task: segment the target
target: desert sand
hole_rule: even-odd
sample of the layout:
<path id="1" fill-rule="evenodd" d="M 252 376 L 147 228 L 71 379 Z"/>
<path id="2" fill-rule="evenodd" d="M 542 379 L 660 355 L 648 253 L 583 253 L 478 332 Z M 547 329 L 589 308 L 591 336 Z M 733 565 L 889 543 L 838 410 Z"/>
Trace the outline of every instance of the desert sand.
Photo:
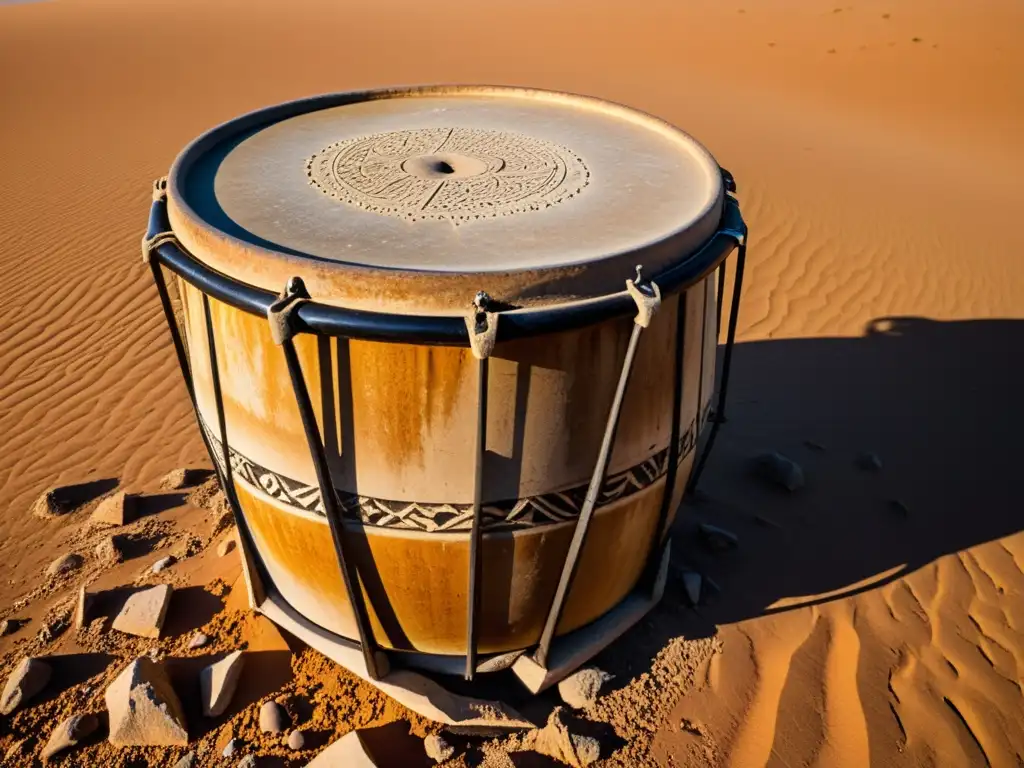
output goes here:
<path id="1" fill-rule="evenodd" d="M 0 642 L 3 678 L 25 653 L 60 655 L 61 688 L 0 721 L 0 759 L 11 765 L 35 765 L 52 724 L 75 711 L 102 711 L 102 691 L 129 659 L 156 646 L 188 681 L 205 661 L 244 642 L 264 671 L 244 680 L 232 709 L 213 721 L 192 715 L 193 741 L 216 755 L 233 735 L 283 765 L 304 765 L 326 743 L 352 729 L 408 720 L 416 736 L 436 729 L 246 611 L 237 555 L 216 556 L 215 513 L 157 485 L 176 466 L 208 467 L 151 282 L 138 254 L 153 179 L 164 174 L 179 149 L 205 129 L 250 109 L 315 93 L 402 83 L 485 82 L 570 90 L 620 101 L 667 119 L 698 137 L 735 176 L 751 236 L 728 417 L 698 496 L 677 520 L 668 595 L 656 612 L 595 661 L 617 676 L 588 720 L 602 742 L 603 765 L 1017 766 L 1024 758 L 1024 541 L 1018 480 L 1024 422 L 1024 236 L 1018 223 L 1024 200 L 1024 47 L 1024 5 L 1006 0 L 866 0 L 650 1 L 622 3 L 316 2 L 0 1 L 0 617 L 30 620 Z M 36 636 L 50 618 L 69 610 L 80 583 L 101 587 L 164 580 L 178 586 L 164 641 L 127 641 L 69 628 L 47 643 Z M 43 572 L 64 551 L 91 552 L 98 538 L 83 525 L 96 499 L 116 489 L 146 494 L 121 566 L 85 568 L 49 584 Z M 187 750 L 117 750 L 97 739 L 67 755 L 67 765 L 169 765 Z M 748 459 L 764 450 L 783 452 L 805 467 L 807 487 L 787 495 L 750 477 Z M 282 699 L 312 737 L 300 753 L 257 732 L 259 702 Z M 41 520 L 28 511 L 45 487 L 82 485 L 79 509 L 57 520 Z M 713 603 L 688 609 L 678 574 L 683 564 L 699 569 L 721 587 Z M 692 528 L 701 520 L 725 526 L 741 537 L 737 551 L 711 556 L 696 544 Z M 501 764 L 508 744 L 462 745 L 454 765 Z M 148 573 L 151 563 L 173 551 L 193 552 L 160 578 Z M 865 450 L 881 458 L 881 470 L 865 472 L 856 461 Z M 213 639 L 203 650 L 185 647 L 197 628 Z"/>

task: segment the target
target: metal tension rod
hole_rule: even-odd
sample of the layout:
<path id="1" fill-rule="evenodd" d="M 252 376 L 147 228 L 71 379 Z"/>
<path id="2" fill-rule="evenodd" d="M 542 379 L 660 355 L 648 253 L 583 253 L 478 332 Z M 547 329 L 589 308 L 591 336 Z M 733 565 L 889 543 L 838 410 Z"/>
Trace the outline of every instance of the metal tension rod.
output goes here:
<path id="1" fill-rule="evenodd" d="M 641 333 L 650 323 L 661 302 L 661 293 L 656 283 L 641 283 L 641 270 L 638 266 L 636 280 L 626 280 L 627 290 L 638 307 L 614 398 L 608 415 L 604 434 L 594 469 L 550 609 L 547 616 L 538 647 L 533 657 L 538 666 L 546 667 L 551 644 L 568 595 L 573 583 L 588 530 L 605 477 L 618 426 L 622 404 L 631 373 Z"/>
<path id="2" fill-rule="evenodd" d="M 480 606 L 482 571 L 480 562 L 483 484 L 486 436 L 489 368 L 489 359 L 494 347 L 497 333 L 498 314 L 486 311 L 491 299 L 485 292 L 479 292 L 474 299 L 472 312 L 465 318 L 472 351 L 478 362 L 477 421 L 475 460 L 473 513 L 470 533 L 467 617 L 467 651 L 464 677 L 471 682 L 476 671 L 476 664 L 479 628 L 477 620 Z"/>
<path id="3" fill-rule="evenodd" d="M 732 356 L 735 340 L 746 255 L 747 232 L 737 233 L 738 246 L 733 294 L 731 303 L 727 336 L 723 360 L 721 383 L 719 387 L 718 399 L 715 416 L 707 441 L 695 467 L 686 491 L 692 493 L 696 488 L 721 425 L 726 419 L 725 408 Z"/>
<path id="4" fill-rule="evenodd" d="M 354 564 L 346 555 L 344 525 L 338 506 L 337 495 L 327 462 L 325 450 L 293 339 L 294 331 L 290 323 L 291 312 L 303 301 L 310 297 L 300 278 L 294 277 L 289 280 L 284 291 L 266 312 L 274 342 L 282 347 L 319 486 L 321 498 L 331 533 L 347 596 L 355 618 L 360 646 L 369 676 L 374 680 L 381 680 L 382 673 L 378 659 L 378 647 L 374 637 L 362 591 Z"/>

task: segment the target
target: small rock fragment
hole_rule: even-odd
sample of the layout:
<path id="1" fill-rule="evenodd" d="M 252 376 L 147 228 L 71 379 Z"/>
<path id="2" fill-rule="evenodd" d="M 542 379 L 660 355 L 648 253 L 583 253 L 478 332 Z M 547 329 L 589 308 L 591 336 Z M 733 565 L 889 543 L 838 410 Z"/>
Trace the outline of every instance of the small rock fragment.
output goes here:
<path id="1" fill-rule="evenodd" d="M 587 667 L 581 669 L 559 682 L 558 691 L 563 701 L 569 706 L 575 709 L 587 709 L 595 704 L 601 688 L 604 683 L 612 679 L 611 675 L 595 667 Z"/>
<path id="2" fill-rule="evenodd" d="M 576 768 L 583 768 L 592 764 L 599 759 L 600 748 L 596 740 L 576 734 L 571 734 L 562 718 L 562 707 L 556 707 L 549 717 L 547 724 L 541 729 L 528 733 L 524 740 L 524 746 L 531 748 L 539 753 L 553 758 Z"/>
<path id="3" fill-rule="evenodd" d="M 4 619 L 0 624 L 0 636 L 6 636 L 15 632 L 22 626 L 23 622 L 16 619 Z"/>
<path id="4" fill-rule="evenodd" d="M 298 751 L 304 748 L 305 742 L 304 734 L 301 730 L 297 729 L 290 733 L 287 740 L 287 744 L 290 749 L 294 751 Z"/>
<path id="5" fill-rule="evenodd" d="M 188 742 L 187 726 L 180 701 L 173 689 L 163 666 L 145 657 L 140 657 L 123 670 L 105 692 L 105 701 L 109 716 L 109 742 L 116 746 L 185 746 Z"/>
<path id="6" fill-rule="evenodd" d="M 241 747 L 241 743 L 239 739 L 232 738 L 225 746 L 222 752 L 222 756 L 226 758 L 233 756 L 237 750 Z"/>
<path id="7" fill-rule="evenodd" d="M 581 766 L 588 766 L 597 762 L 600 757 L 600 744 L 595 738 L 582 735 L 574 734 L 570 737 L 575 751 L 577 763 Z"/>
<path id="8" fill-rule="evenodd" d="M 46 519 L 64 515 L 71 510 L 71 506 L 59 488 L 49 488 L 34 502 L 31 511 L 34 516 Z"/>
<path id="9" fill-rule="evenodd" d="M 103 539 L 95 548 L 95 555 L 100 562 L 110 565 L 122 562 L 124 558 L 123 553 L 120 548 L 119 538 L 116 536 L 110 536 Z"/>
<path id="10" fill-rule="evenodd" d="M 880 458 L 877 454 L 870 452 L 864 452 L 857 457 L 857 465 L 862 469 L 868 471 L 878 471 L 882 469 L 882 462 Z"/>
<path id="11" fill-rule="evenodd" d="M 90 517 L 90 525 L 102 527 L 113 526 L 124 526 L 134 521 L 136 517 L 137 496 L 122 491 L 114 494 L 101 501 Z"/>
<path id="12" fill-rule="evenodd" d="M 223 659 L 207 667 L 201 673 L 200 678 L 204 716 L 212 717 L 222 715 L 229 705 L 237 687 L 244 662 L 243 651 L 235 651 Z"/>
<path id="13" fill-rule="evenodd" d="M 238 764 L 237 768 L 256 768 L 257 762 L 255 756 L 251 755 L 246 755 Z"/>
<path id="14" fill-rule="evenodd" d="M 262 733 L 268 733 L 279 734 L 285 731 L 289 723 L 289 717 L 284 707 L 277 702 L 272 700 L 264 703 L 261 708 L 259 716 L 259 725 Z"/>
<path id="15" fill-rule="evenodd" d="M 113 628 L 123 632 L 141 637 L 159 638 L 172 592 L 172 586 L 164 584 L 140 590 L 129 597 L 113 623 Z"/>
<path id="16" fill-rule="evenodd" d="M 217 551 L 218 557 L 224 557 L 235 549 L 236 543 L 233 535 L 226 538 L 218 545 Z"/>
<path id="17" fill-rule="evenodd" d="M 708 547 L 714 551 L 723 551 L 729 549 L 735 548 L 739 545 L 739 540 L 737 535 L 723 528 L 705 523 L 701 523 L 698 528 L 699 533 L 702 539 Z"/>
<path id="18" fill-rule="evenodd" d="M 52 673 L 52 668 L 44 661 L 31 657 L 25 657 L 12 672 L 0 696 L 0 714 L 6 715 L 10 714 L 42 691 L 50 680 Z"/>
<path id="19" fill-rule="evenodd" d="M 47 743 L 42 751 L 42 757 L 44 761 L 49 759 L 57 753 L 75 746 L 80 742 L 87 738 L 97 730 L 99 723 L 95 714 L 88 713 L 74 715 L 61 722 L 53 731 Z"/>
<path id="20" fill-rule="evenodd" d="M 63 576 L 79 568 L 83 564 L 84 560 L 81 555 L 74 553 L 67 553 L 54 560 L 47 568 L 46 573 L 51 578 Z"/>
<path id="21" fill-rule="evenodd" d="M 47 644 L 52 642 L 69 627 L 68 615 L 62 615 L 53 619 L 40 630 L 37 636 L 40 642 Z"/>
<path id="22" fill-rule="evenodd" d="M 803 487 L 805 481 L 803 471 L 799 464 L 777 452 L 761 454 L 756 459 L 756 465 L 762 478 L 767 482 L 785 488 L 791 492 Z"/>
<path id="23" fill-rule="evenodd" d="M 173 470 L 163 477 L 160 483 L 160 489 L 169 491 L 178 490 L 195 485 L 202 480 L 205 474 L 203 470 L 199 470 L 186 468 L 180 468 Z"/>
<path id="24" fill-rule="evenodd" d="M 87 624 L 89 617 L 96 599 L 96 595 L 87 591 L 84 584 L 79 590 L 74 617 L 74 625 L 76 629 L 81 629 Z"/>
<path id="25" fill-rule="evenodd" d="M 193 751 L 187 753 L 174 764 L 173 768 L 193 768 L 197 754 Z"/>
<path id="26" fill-rule="evenodd" d="M 455 749 L 439 734 L 430 734 L 424 740 L 424 748 L 428 756 L 436 763 L 441 763 L 452 758 L 455 753 Z"/>
<path id="27" fill-rule="evenodd" d="M 169 555 L 156 561 L 151 568 L 151 572 L 155 574 L 159 573 L 174 565 L 177 559 L 173 556 Z"/>
<path id="28" fill-rule="evenodd" d="M 196 632 L 190 640 L 187 646 L 189 650 L 194 650 L 205 646 L 209 640 L 208 636 L 201 632 Z"/>
<path id="29" fill-rule="evenodd" d="M 686 593 L 691 605 L 696 606 L 700 603 L 701 587 L 702 578 L 699 573 L 692 571 L 687 571 L 682 574 L 683 583 Z"/>

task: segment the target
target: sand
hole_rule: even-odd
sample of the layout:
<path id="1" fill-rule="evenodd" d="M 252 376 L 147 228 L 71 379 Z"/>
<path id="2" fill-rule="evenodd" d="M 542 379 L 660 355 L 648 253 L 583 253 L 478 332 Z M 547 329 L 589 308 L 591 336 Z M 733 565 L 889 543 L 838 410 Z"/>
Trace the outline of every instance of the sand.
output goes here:
<path id="1" fill-rule="evenodd" d="M 44 617 L 68 613 L 80 583 L 173 580 L 201 600 L 160 648 L 172 656 L 199 657 L 264 637 L 275 673 L 200 737 L 212 748 L 233 734 L 255 739 L 266 753 L 300 766 L 320 747 L 293 756 L 253 735 L 260 700 L 292 697 L 326 740 L 355 727 L 411 717 L 391 701 L 352 681 L 246 612 L 234 557 L 217 558 L 209 537 L 213 514 L 186 504 L 184 493 L 158 493 L 159 478 L 177 466 L 208 466 L 139 249 L 152 179 L 165 173 L 176 152 L 199 132 L 249 109 L 318 92 L 410 82 L 496 82 L 572 90 L 618 100 L 667 118 L 697 136 L 736 177 L 752 239 L 729 412 L 699 500 L 690 502 L 677 526 L 672 579 L 664 606 L 597 661 L 618 676 L 595 716 L 609 765 L 1017 765 L 1024 756 L 1024 539 L 1017 491 L 1024 382 L 1024 237 L 1016 223 L 1024 196 L 1021 121 L 1024 116 L 1024 10 L 1018 2 L 758 0 L 570 4 L 255 2 L 57 0 L 0 4 L 0 436 L 0 616 L 33 619 L 0 643 L 4 678 L 20 655 L 35 648 Z M 39 725 L 97 702 L 124 659 L 153 645 L 69 630 L 45 647 L 45 653 L 78 654 L 73 689 L 10 718 L 0 733 L 0 754 L 28 736 L 11 765 L 31 764 L 45 738 L 32 741 Z M 97 497 L 117 489 L 148 494 L 127 562 L 99 573 L 89 568 L 46 586 L 43 571 L 57 555 L 96 545 L 81 527 Z M 747 459 L 767 449 L 780 451 L 804 465 L 808 487 L 791 495 L 765 488 L 748 473 Z M 81 509 L 55 521 L 38 519 L 29 508 L 45 487 L 80 483 Z M 687 610 L 677 569 L 683 561 L 711 576 L 722 590 L 714 604 Z M 97 745 L 77 750 L 68 764 L 165 763 L 154 751 L 119 752 Z M 690 534 L 697 520 L 723 525 L 741 536 L 736 552 L 708 555 Z M 204 550 L 157 578 L 147 567 L 191 534 L 204 539 Z M 189 631 L 204 626 L 215 648 L 185 653 Z M 872 474 L 856 467 L 861 451 L 877 452 L 884 466 Z M 431 726 L 412 717 L 417 734 Z"/>

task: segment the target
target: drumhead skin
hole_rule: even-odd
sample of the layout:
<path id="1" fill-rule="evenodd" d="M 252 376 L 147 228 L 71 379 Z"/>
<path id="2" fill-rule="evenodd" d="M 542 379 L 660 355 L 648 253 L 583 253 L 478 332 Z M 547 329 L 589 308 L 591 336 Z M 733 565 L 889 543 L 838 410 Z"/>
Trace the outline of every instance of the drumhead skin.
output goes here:
<path id="1" fill-rule="evenodd" d="M 620 292 L 639 264 L 648 279 L 697 251 L 714 233 L 721 217 L 724 189 L 718 164 L 696 140 L 665 122 L 626 107 L 587 97 L 518 88 L 442 86 L 383 90 L 323 96 L 264 109 L 229 122 L 200 137 L 176 159 L 168 180 L 168 208 L 172 229 L 187 251 L 213 268 L 244 283 L 278 292 L 292 275 L 302 276 L 314 300 L 351 308 L 412 314 L 464 314 L 479 290 L 511 306 L 548 305 Z"/>

